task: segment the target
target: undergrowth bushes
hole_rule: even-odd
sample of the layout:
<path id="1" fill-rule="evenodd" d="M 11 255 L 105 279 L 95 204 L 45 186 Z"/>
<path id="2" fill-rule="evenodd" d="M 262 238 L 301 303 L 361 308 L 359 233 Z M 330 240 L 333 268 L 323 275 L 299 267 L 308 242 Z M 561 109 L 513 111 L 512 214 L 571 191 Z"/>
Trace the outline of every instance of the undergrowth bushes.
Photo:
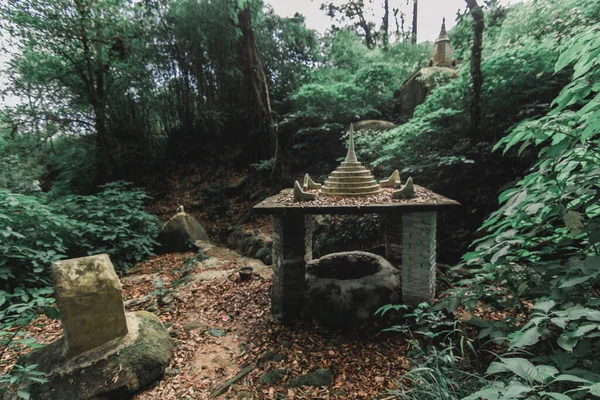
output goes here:
<path id="1" fill-rule="evenodd" d="M 16 194 L 4 190 L 0 192 L 0 288 L 10 291 L 18 284 L 28 288 L 48 284 L 49 268 L 52 262 L 66 258 L 78 257 L 101 253 L 107 253 L 119 271 L 153 253 L 154 239 L 158 233 L 158 221 L 156 217 L 144 211 L 144 202 L 147 197 L 141 190 L 130 188 L 124 183 L 114 183 L 104 186 L 104 190 L 96 195 L 84 196 L 67 196 L 55 198 L 44 194 L 32 195 Z"/>
<path id="2" fill-rule="evenodd" d="M 500 195 L 501 207 L 488 218 L 481 228 L 484 236 L 476 242 L 473 251 L 465 255 L 462 268 L 471 270 L 471 276 L 461 281 L 448 302 L 450 309 L 456 309 L 459 303 L 471 308 L 482 302 L 488 307 L 502 311 L 527 312 L 526 317 L 501 321 L 483 327 L 480 336 L 508 336 L 508 352 L 490 365 L 487 372 L 496 380 L 470 398 L 518 399 L 528 395 L 557 399 L 585 399 L 600 395 L 600 333 L 599 289 L 600 285 L 600 186 L 597 181 L 600 176 L 600 86 L 597 82 L 600 78 L 600 24 L 575 37 L 568 45 L 556 64 L 557 73 L 573 66 L 573 79 L 553 102 L 554 107 L 543 117 L 523 122 L 496 145 L 505 151 L 519 147 L 519 153 L 530 147 L 537 147 L 539 159 L 528 174 L 514 186 Z"/>

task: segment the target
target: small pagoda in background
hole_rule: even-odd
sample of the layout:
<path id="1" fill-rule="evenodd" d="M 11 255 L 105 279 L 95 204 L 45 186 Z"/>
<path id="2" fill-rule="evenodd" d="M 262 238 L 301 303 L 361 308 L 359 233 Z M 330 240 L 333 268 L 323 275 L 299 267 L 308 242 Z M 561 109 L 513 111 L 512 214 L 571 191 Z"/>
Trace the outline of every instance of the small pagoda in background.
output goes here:
<path id="1" fill-rule="evenodd" d="M 399 114 L 406 118 L 411 117 L 416 107 L 424 102 L 426 97 L 435 87 L 440 81 L 444 83 L 454 78 L 458 75 L 457 64 L 457 60 L 453 59 L 453 51 L 450 43 L 450 39 L 447 33 L 444 18 L 442 24 L 440 33 L 434 44 L 433 54 L 429 61 L 428 66 L 421 69 L 408 79 L 394 95 L 396 102 L 395 111 Z M 434 76 L 441 76 L 445 77 L 445 79 L 434 79 Z"/>

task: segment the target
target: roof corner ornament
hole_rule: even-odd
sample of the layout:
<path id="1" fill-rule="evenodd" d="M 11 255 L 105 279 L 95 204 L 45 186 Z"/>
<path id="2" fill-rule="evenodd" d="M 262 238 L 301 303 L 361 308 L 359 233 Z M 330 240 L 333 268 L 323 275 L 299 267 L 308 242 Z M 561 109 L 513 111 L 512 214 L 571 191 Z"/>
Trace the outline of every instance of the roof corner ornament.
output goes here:
<path id="1" fill-rule="evenodd" d="M 299 182 L 296 180 L 294 183 L 294 202 L 309 201 L 315 200 L 316 196 L 316 195 L 312 193 L 308 193 L 304 191 L 303 190 Z"/>
<path id="2" fill-rule="evenodd" d="M 308 173 L 306 173 L 304 177 L 303 188 L 303 190 L 310 190 L 321 189 L 322 184 L 314 182 L 312 178 L 310 177 Z"/>
<path id="3" fill-rule="evenodd" d="M 382 180 L 379 183 L 382 188 L 390 188 L 397 189 L 401 187 L 401 182 L 400 175 L 398 170 L 395 170 L 388 179 Z"/>
<path id="4" fill-rule="evenodd" d="M 409 199 L 414 197 L 415 195 L 415 191 L 412 177 L 408 177 L 406 184 L 399 190 L 394 190 L 392 193 L 392 199 Z"/>

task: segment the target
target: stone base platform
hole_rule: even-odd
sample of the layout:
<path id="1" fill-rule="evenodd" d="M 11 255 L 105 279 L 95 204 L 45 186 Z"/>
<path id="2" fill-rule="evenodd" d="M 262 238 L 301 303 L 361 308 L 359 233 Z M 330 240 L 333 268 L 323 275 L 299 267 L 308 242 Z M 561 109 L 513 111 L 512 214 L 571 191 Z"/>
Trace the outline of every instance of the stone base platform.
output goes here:
<path id="1" fill-rule="evenodd" d="M 174 345 L 171 338 L 159 319 L 151 313 L 141 311 L 126 314 L 129 332 L 126 336 L 112 341 L 98 348 L 71 358 L 67 358 L 67 348 L 64 337 L 24 356 L 19 359 L 18 364 L 38 364 L 37 369 L 48 374 L 50 381 L 47 386 L 50 388 L 42 393 L 36 393 L 36 388 L 31 387 L 32 398 L 55 400 L 116 399 L 130 398 L 134 393 L 147 386 L 162 376 L 172 357 Z"/>

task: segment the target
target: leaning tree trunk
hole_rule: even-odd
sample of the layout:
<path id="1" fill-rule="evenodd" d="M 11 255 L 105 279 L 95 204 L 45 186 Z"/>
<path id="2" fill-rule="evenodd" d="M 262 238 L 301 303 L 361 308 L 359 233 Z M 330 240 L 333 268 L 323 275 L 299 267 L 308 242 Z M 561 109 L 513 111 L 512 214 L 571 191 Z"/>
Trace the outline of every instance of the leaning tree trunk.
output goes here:
<path id="1" fill-rule="evenodd" d="M 417 42 L 417 26 L 418 6 L 418 0 L 413 0 L 413 18 L 412 25 L 411 42 L 414 44 L 418 43 Z"/>
<path id="2" fill-rule="evenodd" d="M 470 69 L 472 84 L 473 84 L 470 108 L 471 132 L 475 136 L 480 132 L 481 114 L 481 90 L 483 83 L 483 77 L 481 69 L 482 47 L 484 24 L 484 16 L 482 8 L 477 4 L 477 0 L 465 0 L 467 4 L 474 22 L 474 26 L 472 52 Z"/>
<path id="3" fill-rule="evenodd" d="M 263 68 L 252 25 L 251 9 L 247 6 L 238 13 L 239 27 L 242 33 L 239 43 L 239 51 L 240 61 L 244 78 L 245 107 L 251 135 L 256 139 L 253 144 L 255 147 L 252 153 L 258 157 L 255 161 L 272 157 L 275 151 L 275 144 L 271 133 L 273 128 L 271 107 L 266 75 Z"/>

